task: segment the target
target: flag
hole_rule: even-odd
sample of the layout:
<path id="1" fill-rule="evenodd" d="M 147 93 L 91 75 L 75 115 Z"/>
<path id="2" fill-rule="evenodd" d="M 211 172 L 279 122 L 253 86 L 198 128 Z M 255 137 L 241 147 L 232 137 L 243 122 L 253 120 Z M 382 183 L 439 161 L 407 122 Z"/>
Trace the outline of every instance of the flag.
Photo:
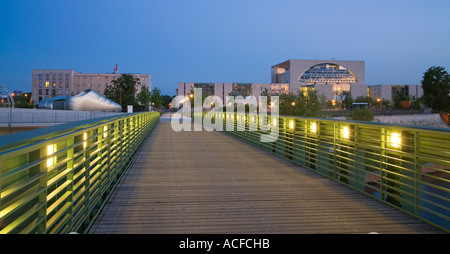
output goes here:
<path id="1" fill-rule="evenodd" d="M 118 64 L 116 64 L 114 70 L 114 72 L 118 70 Z"/>

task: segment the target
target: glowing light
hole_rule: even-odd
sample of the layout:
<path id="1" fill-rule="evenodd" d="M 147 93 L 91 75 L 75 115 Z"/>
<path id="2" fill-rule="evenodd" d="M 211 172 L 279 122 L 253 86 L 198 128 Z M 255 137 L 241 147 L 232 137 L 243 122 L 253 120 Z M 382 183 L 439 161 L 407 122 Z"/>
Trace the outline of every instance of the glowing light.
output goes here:
<path id="1" fill-rule="evenodd" d="M 311 122 L 310 129 L 312 133 L 316 133 L 317 131 L 317 126 L 315 122 L 313 122 L 312 124 Z"/>
<path id="2" fill-rule="evenodd" d="M 105 139 L 107 136 L 107 126 L 105 126 L 103 128 L 104 134 L 103 135 Z"/>
<path id="3" fill-rule="evenodd" d="M 392 132 L 390 136 L 391 138 L 391 146 L 397 148 L 399 148 L 401 143 L 401 137 L 400 133 L 394 132 Z"/>
<path id="4" fill-rule="evenodd" d="M 49 155 L 53 154 L 54 149 L 53 151 L 54 148 L 53 143 L 52 145 L 47 146 L 47 155 Z"/>
<path id="5" fill-rule="evenodd" d="M 289 125 L 290 129 L 294 129 L 294 120 L 290 120 Z"/>
<path id="6" fill-rule="evenodd" d="M 87 133 L 84 133 L 83 136 L 83 140 L 87 140 Z M 84 142 L 83 144 L 83 148 L 86 148 L 87 146 L 87 142 Z"/>
<path id="7" fill-rule="evenodd" d="M 344 139 L 348 139 L 350 136 L 350 131 L 348 126 L 344 126 L 342 129 L 342 136 Z"/>
<path id="8" fill-rule="evenodd" d="M 290 104 L 293 106 L 295 106 L 295 101 Z"/>
<path id="9" fill-rule="evenodd" d="M 47 155 L 49 156 L 53 154 L 54 150 L 54 146 L 53 144 L 48 146 L 47 147 Z M 54 163 L 54 157 L 47 159 L 47 167 L 51 167 Z"/>

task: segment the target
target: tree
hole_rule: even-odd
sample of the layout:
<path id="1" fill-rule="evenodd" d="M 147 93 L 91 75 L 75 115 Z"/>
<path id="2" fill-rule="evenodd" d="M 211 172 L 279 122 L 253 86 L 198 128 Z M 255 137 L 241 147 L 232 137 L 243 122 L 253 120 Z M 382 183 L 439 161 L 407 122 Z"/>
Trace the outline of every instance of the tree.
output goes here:
<path id="1" fill-rule="evenodd" d="M 326 104 L 326 100 L 325 96 L 319 96 L 317 92 L 318 91 L 309 91 L 306 96 L 302 91 L 298 93 L 296 102 L 295 107 L 295 116 L 317 117 L 322 116 L 322 111 Z"/>
<path id="2" fill-rule="evenodd" d="M 431 108 L 435 110 L 450 112 L 450 76 L 447 72 L 444 67 L 436 66 L 431 67 L 424 73 L 422 82 L 423 94 L 422 98 L 423 102 L 426 106 Z"/>
<path id="3" fill-rule="evenodd" d="M 270 92 L 266 87 L 263 92 L 262 90 L 261 96 L 266 96 L 267 98 L 267 105 L 270 105 L 271 103 L 271 99 L 270 95 L 271 96 Z"/>
<path id="4" fill-rule="evenodd" d="M 149 107 L 151 99 L 151 94 L 147 86 L 143 85 L 141 88 L 141 92 L 139 94 L 138 92 L 137 98 L 138 102 L 143 106 L 146 111 L 150 108 Z"/>
<path id="5" fill-rule="evenodd" d="M 115 102 L 120 104 L 124 110 L 128 105 L 136 105 L 136 100 L 135 95 L 139 85 L 141 84 L 139 78 L 135 78 L 132 74 L 123 74 L 117 79 L 111 81 L 111 84 L 106 86 L 105 89 L 104 95 L 108 98 Z"/>
<path id="6" fill-rule="evenodd" d="M 152 91 L 150 96 L 150 100 L 152 104 L 153 107 L 159 109 L 161 107 L 163 99 L 160 90 L 156 87 L 154 87 Z"/>
<path id="7" fill-rule="evenodd" d="M 288 93 L 290 94 L 281 94 L 279 97 L 279 114 L 282 115 L 291 115 L 291 116 L 295 114 L 295 111 L 297 103 L 297 97 L 299 97 L 292 93 Z"/>
<path id="8" fill-rule="evenodd" d="M 353 99 L 351 95 L 347 95 L 347 97 L 346 95 L 342 103 L 342 107 L 345 109 L 350 109 L 353 103 Z"/>
<path id="9" fill-rule="evenodd" d="M 293 115 L 298 116 L 317 117 L 322 115 L 322 110 L 326 104 L 326 98 L 323 96 L 319 96 L 316 91 L 309 91 L 307 95 L 302 92 L 300 92 L 296 95 L 292 93 L 280 95 L 279 99 L 280 103 L 279 109 L 280 115 Z"/>
<path id="10" fill-rule="evenodd" d="M 163 95 L 162 98 L 162 106 L 168 108 L 169 108 L 169 103 L 171 103 L 171 102 L 175 96 Z"/>

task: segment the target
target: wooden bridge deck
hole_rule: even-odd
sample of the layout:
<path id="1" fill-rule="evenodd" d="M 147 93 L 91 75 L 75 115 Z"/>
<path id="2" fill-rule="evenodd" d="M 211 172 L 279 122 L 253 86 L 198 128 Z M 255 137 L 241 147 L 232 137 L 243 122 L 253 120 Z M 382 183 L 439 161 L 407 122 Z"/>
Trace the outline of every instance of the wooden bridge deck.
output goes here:
<path id="1" fill-rule="evenodd" d="M 219 132 L 176 132 L 171 129 L 170 122 L 161 122 L 146 141 L 129 169 L 115 190 L 91 229 L 89 233 L 155 233 L 159 234 L 172 233 L 243 233 L 306 233 L 310 234 L 323 233 L 442 233 L 441 231 L 415 218 L 341 184 L 302 167 Z"/>

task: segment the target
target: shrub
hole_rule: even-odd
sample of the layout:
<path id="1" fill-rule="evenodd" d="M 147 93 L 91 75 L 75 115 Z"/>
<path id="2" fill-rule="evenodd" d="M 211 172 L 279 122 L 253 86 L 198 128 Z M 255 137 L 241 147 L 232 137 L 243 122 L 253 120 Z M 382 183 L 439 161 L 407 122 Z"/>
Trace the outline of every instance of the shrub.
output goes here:
<path id="1" fill-rule="evenodd" d="M 374 115 L 371 109 L 366 107 L 362 108 L 357 108 L 351 112 L 350 117 L 352 120 L 363 121 L 373 121 L 374 119 Z"/>

